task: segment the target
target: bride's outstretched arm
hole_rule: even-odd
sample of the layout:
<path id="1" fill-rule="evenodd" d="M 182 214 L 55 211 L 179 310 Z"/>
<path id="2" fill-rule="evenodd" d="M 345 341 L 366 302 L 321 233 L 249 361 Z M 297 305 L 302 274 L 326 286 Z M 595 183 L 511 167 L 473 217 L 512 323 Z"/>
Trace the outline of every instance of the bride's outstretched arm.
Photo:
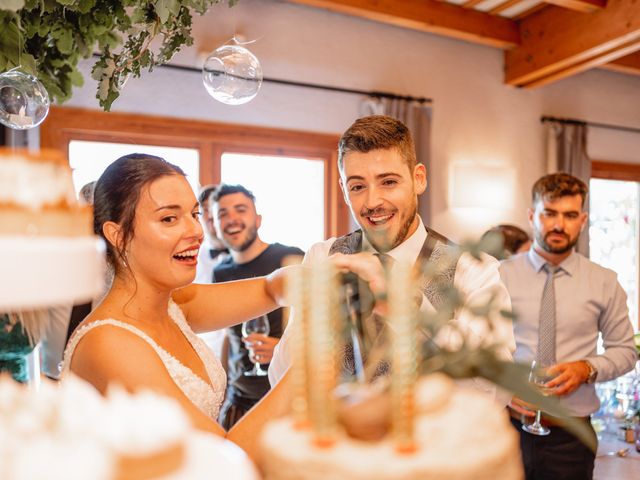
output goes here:
<path id="1" fill-rule="evenodd" d="M 205 285 L 193 284 L 173 292 L 172 297 L 181 307 L 192 329 L 196 332 L 204 332 L 229 327 L 269 312 L 280 306 L 286 306 L 284 287 L 285 278 L 289 270 L 299 268 L 309 268 L 301 265 L 279 268 L 269 276 L 223 283 Z M 329 258 L 336 268 L 342 271 L 352 271 L 368 282 L 374 294 L 382 292 L 385 287 L 384 273 L 378 259 L 368 252 L 349 255 L 335 254 Z"/>
<path id="2" fill-rule="evenodd" d="M 193 284 L 173 292 L 172 297 L 181 307 L 192 329 L 196 332 L 205 332 L 219 329 L 234 325 L 269 312 L 280 306 L 284 306 L 284 278 L 288 269 L 298 267 L 285 267 L 277 270 L 268 276 L 215 284 Z"/>
<path id="3" fill-rule="evenodd" d="M 290 374 L 288 371 L 279 382 L 248 412 L 231 429 L 227 434 L 227 438 L 238 445 L 259 465 L 261 464 L 260 453 L 260 440 L 262 431 L 266 423 L 271 420 L 287 415 L 290 411 L 292 399 L 292 389 L 290 383 Z"/>

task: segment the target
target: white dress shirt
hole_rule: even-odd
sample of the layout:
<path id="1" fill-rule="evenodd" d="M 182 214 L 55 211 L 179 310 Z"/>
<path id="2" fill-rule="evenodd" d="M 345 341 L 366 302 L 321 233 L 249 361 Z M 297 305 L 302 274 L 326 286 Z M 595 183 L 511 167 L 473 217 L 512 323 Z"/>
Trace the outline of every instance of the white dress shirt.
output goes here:
<path id="1" fill-rule="evenodd" d="M 502 359 L 511 360 L 515 345 L 511 322 L 498 314 L 499 309 L 510 311 L 510 300 L 506 289 L 500 280 L 499 271 L 499 262 L 492 257 L 484 255 L 481 261 L 477 261 L 464 252 L 457 262 L 454 279 L 454 285 L 465 297 L 465 306 L 484 305 L 492 295 L 496 295 L 496 314 L 491 319 L 495 327 L 494 333 L 488 332 L 484 318 L 476 318 L 465 309 L 455 313 L 454 321 L 478 344 L 498 342 L 503 345 L 500 355 Z M 427 232 L 419 216 L 419 225 L 414 233 L 402 243 L 387 253 L 397 262 L 415 263 L 419 256 L 427 236 Z M 275 385 L 290 366 L 290 347 L 291 325 L 295 320 L 293 311 L 290 317 L 289 324 L 275 350 L 269 369 L 269 378 L 271 385 Z M 326 241 L 314 244 L 304 257 L 302 264 L 312 264 L 326 259 L 336 238 L 332 238 Z M 474 378 L 471 382 L 473 387 L 491 393 L 495 393 L 494 386 Z M 454 344 L 457 340 L 444 331 L 438 337 L 438 343 Z M 428 299 L 423 295 L 421 310 L 434 310 Z M 363 234 L 363 251 L 375 251 Z M 508 401 L 501 397 L 502 404 Z"/>
<path id="2" fill-rule="evenodd" d="M 616 273 L 598 265 L 577 253 L 573 252 L 560 264 L 554 280 L 556 307 L 556 359 L 559 363 L 583 360 L 591 362 L 598 371 L 597 381 L 609 381 L 632 369 L 637 359 L 633 338 L 633 329 L 629 319 L 625 293 L 617 280 Z M 502 278 L 510 294 L 516 319 L 513 324 L 517 347 L 514 356 L 516 361 L 530 363 L 537 355 L 540 303 L 547 274 L 541 269 L 547 261 L 532 249 L 503 261 L 500 270 Z M 586 416 L 598 411 L 599 401 L 593 384 L 582 384 L 577 390 L 560 400 L 573 416 Z M 599 332 L 602 336 L 605 352 L 601 355 L 597 355 L 597 343 Z"/>
<path id="3" fill-rule="evenodd" d="M 206 239 L 202 244 L 198 253 L 196 271 L 196 276 L 193 283 L 200 284 L 211 284 L 213 277 L 213 271 L 216 265 L 229 255 L 226 253 L 221 253 L 213 259 L 211 256 L 210 250 L 214 248 Z"/>

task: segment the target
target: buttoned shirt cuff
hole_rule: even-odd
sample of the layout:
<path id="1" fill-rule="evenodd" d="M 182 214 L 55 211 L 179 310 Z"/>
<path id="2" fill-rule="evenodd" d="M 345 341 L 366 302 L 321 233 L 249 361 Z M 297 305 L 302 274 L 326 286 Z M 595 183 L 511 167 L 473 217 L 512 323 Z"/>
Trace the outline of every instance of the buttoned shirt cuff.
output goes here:
<path id="1" fill-rule="evenodd" d="M 603 373 L 603 368 L 606 368 L 607 359 L 600 356 L 594 356 L 592 357 L 584 358 L 583 360 L 588 362 L 597 370 L 597 374 L 595 380 L 596 383 L 602 378 L 601 374 Z"/>
<path id="2" fill-rule="evenodd" d="M 606 381 L 610 380 L 609 376 L 611 376 L 611 360 L 603 355 L 594 356 L 585 358 L 583 360 L 590 362 L 597 371 L 595 382 L 599 382 Z M 613 378 L 617 378 L 617 377 L 626 373 L 627 369 L 625 369 L 619 374 L 614 374 Z"/>

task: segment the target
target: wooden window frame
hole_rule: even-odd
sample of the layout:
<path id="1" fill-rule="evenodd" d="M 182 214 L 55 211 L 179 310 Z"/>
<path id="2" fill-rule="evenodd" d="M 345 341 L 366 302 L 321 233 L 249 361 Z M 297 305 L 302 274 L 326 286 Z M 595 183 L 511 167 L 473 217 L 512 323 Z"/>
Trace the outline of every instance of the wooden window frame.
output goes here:
<path id="1" fill-rule="evenodd" d="M 640 164 L 636 164 L 613 162 L 602 160 L 592 160 L 591 170 L 592 169 L 591 177 L 603 179 L 640 182 Z"/>
<path id="2" fill-rule="evenodd" d="M 592 160 L 591 165 L 591 178 L 610 180 L 614 180 L 640 182 L 640 164 L 625 163 L 602 160 Z M 637 325 L 635 326 L 636 330 L 640 330 L 640 278 L 638 278 L 638 305 L 637 309 L 638 313 Z"/>
<path id="3" fill-rule="evenodd" d="M 125 113 L 120 113 L 65 107 L 51 107 L 49 114 L 41 129 L 41 148 L 51 148 L 64 152 L 68 157 L 70 141 L 77 140 L 152 145 L 172 147 L 192 148 L 198 150 L 200 159 L 199 181 L 203 185 L 221 182 L 221 156 L 226 152 L 309 158 L 323 161 L 325 176 L 325 209 L 324 230 L 326 238 L 343 235 L 349 231 L 349 212 L 343 200 L 338 181 L 339 175 L 337 164 L 337 147 L 339 136 L 328 134 L 222 123 L 196 120 Z"/>

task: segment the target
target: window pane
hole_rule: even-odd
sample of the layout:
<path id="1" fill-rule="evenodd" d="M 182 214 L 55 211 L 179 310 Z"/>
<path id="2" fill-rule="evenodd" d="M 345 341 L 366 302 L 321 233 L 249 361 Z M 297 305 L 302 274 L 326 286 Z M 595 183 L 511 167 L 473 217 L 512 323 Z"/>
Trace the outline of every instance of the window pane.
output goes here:
<path id="1" fill-rule="evenodd" d="M 590 184 L 590 224 L 589 228 L 590 242 L 590 260 L 613 270 L 618 274 L 618 279 L 627 294 L 630 317 L 634 326 L 638 326 L 638 258 L 639 238 L 638 234 L 639 206 L 639 190 L 640 184 L 636 182 L 595 179 L 591 179 Z"/>
<path id="2" fill-rule="evenodd" d="M 229 184 L 241 184 L 253 192 L 255 196 L 258 213 L 262 215 L 262 224 L 259 237 L 268 243 L 278 242 L 287 245 L 296 246 L 306 251 L 313 243 L 324 240 L 325 210 L 324 162 L 320 160 L 275 156 L 265 156 L 245 154 L 226 153 L 222 155 L 221 174 L 222 182 Z"/>
<path id="3" fill-rule="evenodd" d="M 199 188 L 199 154 L 197 149 L 158 146 L 87 141 L 80 141 L 74 140 L 69 143 L 69 162 L 73 172 L 73 181 L 77 194 L 84 184 L 97 180 L 109 165 L 122 156 L 133 153 L 144 153 L 161 157 L 169 162 L 178 166 L 186 173 L 187 179 L 196 193 Z"/>

